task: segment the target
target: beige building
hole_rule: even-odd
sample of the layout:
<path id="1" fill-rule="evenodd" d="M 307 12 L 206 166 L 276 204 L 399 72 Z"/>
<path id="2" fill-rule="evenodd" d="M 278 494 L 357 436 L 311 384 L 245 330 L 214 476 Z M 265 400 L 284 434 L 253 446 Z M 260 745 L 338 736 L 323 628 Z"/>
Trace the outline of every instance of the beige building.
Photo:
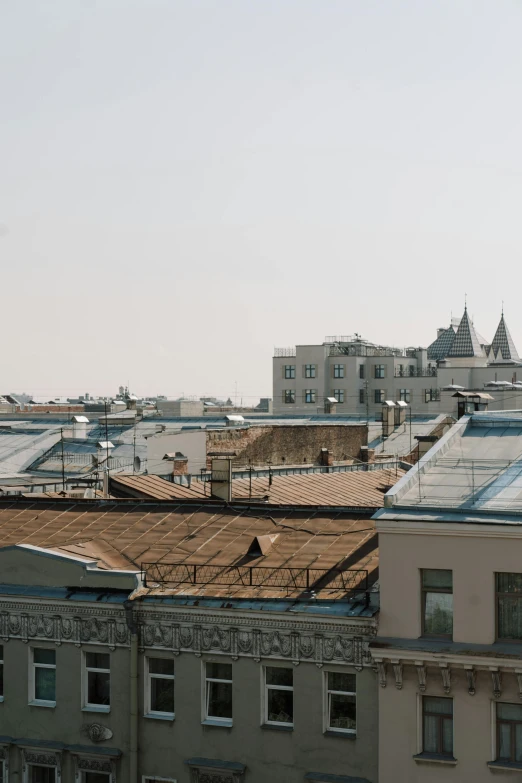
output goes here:
<path id="1" fill-rule="evenodd" d="M 358 514 L 324 510 L 287 511 L 211 503 L 184 504 L 126 500 L 113 501 L 17 500 L 0 506 L 2 584 L 0 588 L 0 780 L 4 783 L 250 783 L 333 783 L 377 783 L 377 681 L 368 647 L 376 632 L 376 538 L 369 508 Z"/>
<path id="2" fill-rule="evenodd" d="M 384 400 L 407 402 L 414 414 L 456 414 L 455 400 L 442 390 L 454 385 L 482 391 L 486 384 L 494 384 L 487 389 L 493 396 L 492 409 L 514 409 L 522 406 L 522 364 L 502 313 L 494 338 L 490 343 L 478 333 L 465 308 L 462 318 L 452 320 L 450 327 L 437 329 L 437 339 L 427 348 L 398 348 L 370 343 L 359 336 L 327 337 L 322 345 L 299 345 L 294 348 L 276 348 L 273 360 L 273 387 L 274 413 L 279 414 L 323 413 L 329 410 L 330 400 L 336 400 L 335 413 L 357 414 L 364 417 L 379 414 Z"/>
<path id="3" fill-rule="evenodd" d="M 379 678 L 380 783 L 433 783 L 445 780 L 479 783 L 491 780 L 493 774 L 507 775 L 511 781 L 522 780 L 522 493 L 521 468 L 522 414 L 478 413 L 462 419 L 385 496 L 385 508 L 375 515 L 379 536 L 381 607 L 378 636 L 371 646 Z"/>

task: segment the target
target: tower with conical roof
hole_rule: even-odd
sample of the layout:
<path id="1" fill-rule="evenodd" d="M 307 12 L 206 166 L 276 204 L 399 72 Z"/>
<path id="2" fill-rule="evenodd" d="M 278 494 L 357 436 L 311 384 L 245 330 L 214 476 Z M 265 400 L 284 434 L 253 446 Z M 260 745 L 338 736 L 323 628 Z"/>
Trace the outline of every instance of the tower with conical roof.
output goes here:
<path id="1" fill-rule="evenodd" d="M 490 363 L 511 362 L 520 363 L 520 358 L 505 321 L 503 307 L 501 317 L 488 354 Z"/>
<path id="2" fill-rule="evenodd" d="M 455 358 L 477 359 L 486 360 L 486 354 L 477 335 L 473 324 L 468 315 L 467 305 L 465 305 L 464 313 L 456 333 L 455 338 L 447 355 L 448 359 Z"/>

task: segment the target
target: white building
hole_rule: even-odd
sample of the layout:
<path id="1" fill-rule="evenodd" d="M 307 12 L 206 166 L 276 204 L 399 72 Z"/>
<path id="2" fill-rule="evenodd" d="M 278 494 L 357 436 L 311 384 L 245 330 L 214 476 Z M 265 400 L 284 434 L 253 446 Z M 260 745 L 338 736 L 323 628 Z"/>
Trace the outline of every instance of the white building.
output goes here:
<path id="1" fill-rule="evenodd" d="M 479 335 L 465 309 L 461 319 L 453 319 L 449 328 L 438 329 L 436 340 L 427 348 L 415 347 L 402 349 L 371 343 L 358 336 L 327 337 L 322 345 L 299 345 L 294 348 L 276 348 L 273 360 L 273 397 L 275 414 L 325 413 L 329 398 L 337 399 L 336 412 L 372 416 L 380 412 L 385 400 L 408 402 L 414 414 L 456 413 L 456 402 L 450 393 L 442 392 L 450 386 L 488 391 L 494 399 L 489 409 L 508 409 L 522 406 L 522 364 L 502 314 L 493 340 L 489 342 Z"/>

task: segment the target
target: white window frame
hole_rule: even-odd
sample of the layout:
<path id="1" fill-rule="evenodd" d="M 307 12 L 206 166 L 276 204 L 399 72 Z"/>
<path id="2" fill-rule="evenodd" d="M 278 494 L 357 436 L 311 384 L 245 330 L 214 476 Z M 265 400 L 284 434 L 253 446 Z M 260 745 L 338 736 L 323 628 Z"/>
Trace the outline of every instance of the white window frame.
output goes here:
<path id="1" fill-rule="evenodd" d="M 273 662 L 263 664 L 262 671 L 262 723 L 265 725 L 287 727 L 294 728 L 295 724 L 294 722 L 271 721 L 268 717 L 268 690 L 284 690 L 292 692 L 292 703 L 294 707 L 294 685 L 290 686 L 273 685 L 267 684 L 266 677 L 267 668 L 282 668 L 292 671 L 292 682 L 293 680 L 293 669 L 289 666 Z"/>
<path id="2" fill-rule="evenodd" d="M 112 694 L 111 659 L 109 650 L 84 650 L 82 656 L 82 711 L 110 713 L 111 708 Z M 104 673 L 109 673 L 109 705 L 91 704 L 88 700 L 88 677 L 89 671 Z M 109 669 L 104 669 L 87 666 L 87 653 L 104 654 L 109 655 Z"/>
<path id="3" fill-rule="evenodd" d="M 357 676 L 352 672 L 342 672 L 338 670 L 331 670 L 325 670 L 323 682 L 324 686 L 323 690 L 324 696 L 324 731 L 329 733 L 331 732 L 350 735 L 351 736 L 357 736 L 357 716 L 356 719 L 356 729 L 346 729 L 330 726 L 330 718 L 331 714 L 330 707 L 330 694 L 351 695 L 355 696 L 356 716 L 358 707 L 357 700 Z M 345 673 L 350 674 L 356 677 L 356 687 L 355 691 L 340 691 L 330 690 L 328 683 L 328 676 L 330 673 L 335 674 L 340 674 Z"/>
<path id="4" fill-rule="evenodd" d="M 173 680 L 175 690 L 175 669 L 173 659 L 165 657 L 152 655 L 146 655 L 144 661 L 144 669 L 145 697 L 144 701 L 145 707 L 145 717 L 150 717 L 159 719 L 172 720 L 175 718 L 175 700 L 174 703 L 174 712 L 153 711 L 151 707 L 151 685 L 153 679 Z M 174 674 L 170 675 L 151 673 L 149 663 L 150 659 L 156 659 L 167 660 L 173 663 Z"/>
<path id="5" fill-rule="evenodd" d="M 230 684 L 233 698 L 233 667 L 232 670 L 232 678 L 228 680 L 217 678 L 207 677 L 207 665 L 214 663 L 226 663 L 232 666 L 227 660 L 223 661 L 209 660 L 203 662 L 202 669 L 203 688 L 202 689 L 203 702 L 202 706 L 203 716 L 203 722 L 217 723 L 222 725 L 231 726 L 233 725 L 233 718 L 226 718 L 208 715 L 208 705 L 210 692 L 210 688 L 207 687 L 207 683 L 212 682 L 217 682 Z M 232 703 L 232 716 L 233 714 L 233 701 Z"/>
<path id="6" fill-rule="evenodd" d="M 56 661 L 56 651 L 50 648 L 37 646 L 35 647 L 31 646 L 29 649 L 29 705 L 52 708 L 56 706 L 56 672 L 57 668 Z M 53 700 L 36 699 L 36 668 L 49 669 L 54 669 L 55 673 L 55 699 Z M 50 650 L 55 653 L 55 664 L 48 664 L 36 663 L 34 660 L 34 653 L 36 649 Z"/>

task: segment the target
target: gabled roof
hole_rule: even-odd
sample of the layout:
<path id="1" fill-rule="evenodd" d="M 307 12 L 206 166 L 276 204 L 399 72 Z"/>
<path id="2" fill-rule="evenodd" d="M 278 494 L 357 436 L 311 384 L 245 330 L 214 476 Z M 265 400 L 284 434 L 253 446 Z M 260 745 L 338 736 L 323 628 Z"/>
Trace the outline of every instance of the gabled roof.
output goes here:
<path id="1" fill-rule="evenodd" d="M 467 307 L 465 307 L 464 313 L 456 333 L 454 341 L 450 350 L 447 355 L 449 357 L 479 357 L 484 358 L 485 354 L 478 336 L 472 323 L 469 318 L 467 311 Z"/>
<path id="2" fill-rule="evenodd" d="M 503 312 L 501 318 L 491 345 L 490 356 L 490 361 L 514 361 L 519 362 L 520 358 L 504 319 Z"/>
<path id="3" fill-rule="evenodd" d="M 428 360 L 436 360 L 443 359 L 447 356 L 453 345 L 456 335 L 454 327 L 450 326 L 449 328 L 442 332 L 438 338 L 427 348 L 427 356 Z"/>

